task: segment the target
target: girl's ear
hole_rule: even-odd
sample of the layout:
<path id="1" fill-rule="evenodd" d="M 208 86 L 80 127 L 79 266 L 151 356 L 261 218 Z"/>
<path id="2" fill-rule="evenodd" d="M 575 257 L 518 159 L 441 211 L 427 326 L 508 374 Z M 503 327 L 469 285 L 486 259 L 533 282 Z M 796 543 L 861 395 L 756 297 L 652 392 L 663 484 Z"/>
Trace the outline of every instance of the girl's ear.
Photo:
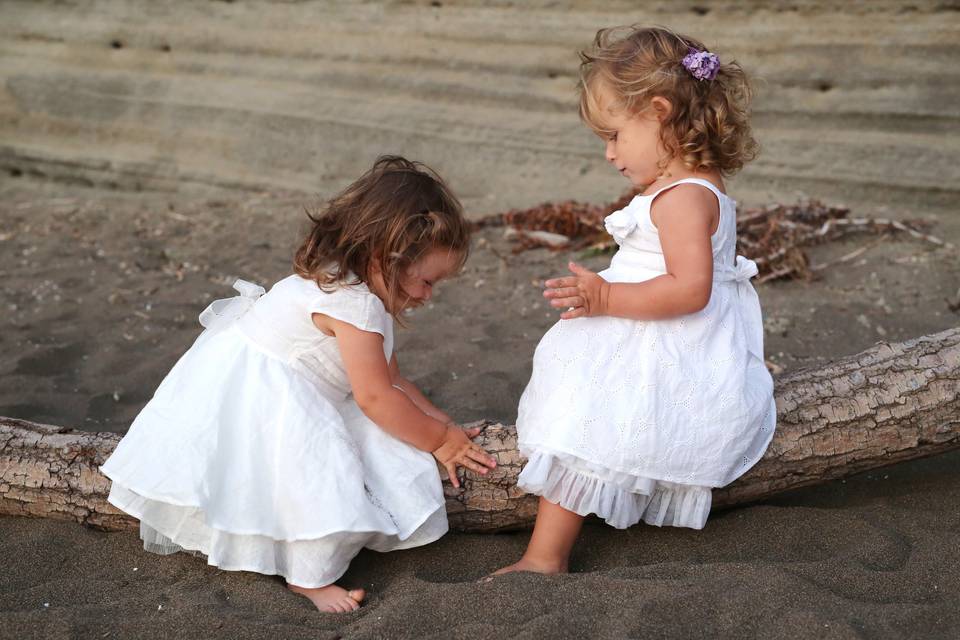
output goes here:
<path id="1" fill-rule="evenodd" d="M 673 107 L 671 102 L 667 99 L 661 96 L 655 96 L 650 99 L 649 105 L 658 120 L 662 122 L 669 117 L 672 112 Z"/>
<path id="2" fill-rule="evenodd" d="M 382 253 L 378 251 L 374 251 L 371 255 L 366 265 L 366 272 L 364 276 L 367 281 L 374 278 L 382 277 L 382 269 L 380 263 Z"/>
<path id="3" fill-rule="evenodd" d="M 378 272 L 382 271 L 381 270 L 381 262 L 383 258 L 383 254 L 381 249 L 375 249 L 371 252 L 368 264 L 368 269 L 374 269 Z"/>

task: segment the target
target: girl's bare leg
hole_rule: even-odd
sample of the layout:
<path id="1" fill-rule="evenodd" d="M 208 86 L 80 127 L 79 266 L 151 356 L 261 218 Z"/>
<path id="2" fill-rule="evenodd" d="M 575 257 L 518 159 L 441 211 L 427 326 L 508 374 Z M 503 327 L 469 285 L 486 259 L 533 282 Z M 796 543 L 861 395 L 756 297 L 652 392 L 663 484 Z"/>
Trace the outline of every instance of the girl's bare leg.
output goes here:
<path id="1" fill-rule="evenodd" d="M 356 610 L 365 597 L 364 589 L 347 590 L 334 584 L 319 588 L 306 588 L 287 583 L 287 587 L 292 591 L 308 598 L 321 612 L 348 612 Z"/>
<path id="2" fill-rule="evenodd" d="M 523 571 L 543 573 L 565 573 L 568 569 L 569 557 L 582 525 L 584 517 L 567 510 L 540 497 L 535 527 L 526 551 L 520 561 L 496 571 L 493 575 L 517 571 Z"/>

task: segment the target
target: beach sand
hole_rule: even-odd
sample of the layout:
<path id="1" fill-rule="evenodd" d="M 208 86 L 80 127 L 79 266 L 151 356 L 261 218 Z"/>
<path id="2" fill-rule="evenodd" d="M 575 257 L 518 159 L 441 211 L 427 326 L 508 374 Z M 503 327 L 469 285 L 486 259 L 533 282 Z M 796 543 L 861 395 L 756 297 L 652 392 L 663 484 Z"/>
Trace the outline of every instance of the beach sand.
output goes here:
<path id="1" fill-rule="evenodd" d="M 714 515 L 702 532 L 638 526 L 622 532 L 590 522 L 572 558 L 571 574 L 560 576 L 513 574 L 484 585 L 474 581 L 521 554 L 528 535 L 449 535 L 426 548 L 383 554 L 363 550 L 342 582 L 366 587 L 370 595 L 365 605 L 352 614 L 319 614 L 305 600 L 286 591 L 279 579 L 249 573 L 220 571 L 189 555 L 162 557 L 144 553 L 134 532 L 103 533 L 60 522 L 0 517 L 0 551 L 5 559 L 0 586 L 0 638 L 606 638 L 955 638 L 960 627 L 960 519 L 954 506 L 960 498 L 959 456 L 955 453 L 906 464 Z"/>
<path id="2" fill-rule="evenodd" d="M 676 3 L 673 10 L 623 12 L 622 3 L 534 3 L 534 9 L 477 3 L 322 5 L 307 3 L 212 3 L 179 9 L 168 3 L 76 3 L 9 3 L 0 38 L 4 48 L 0 123 L 0 414 L 82 429 L 122 432 L 200 330 L 196 316 L 212 299 L 230 296 L 236 277 L 267 285 L 288 274 L 306 207 L 318 204 L 383 152 L 401 152 L 434 164 L 463 198 L 470 218 L 550 200 L 613 201 L 624 187 L 575 118 L 573 53 L 600 25 L 646 19 L 717 39 L 764 73 L 756 126 L 764 154 L 729 186 L 733 196 L 751 206 L 812 196 L 851 207 L 851 215 L 928 219 L 931 233 L 959 245 L 958 172 L 956 70 L 959 15 L 945 3 L 855 3 L 838 10 L 827 3 Z M 590 521 L 565 576 L 512 575 L 481 586 L 475 580 L 520 556 L 529 534 L 473 535 L 454 533 L 427 547 L 389 554 L 362 551 L 342 583 L 368 589 L 368 603 L 351 615 L 319 614 L 272 577 L 218 570 L 191 556 L 158 557 L 143 552 L 135 532 L 104 533 L 61 522 L 0 517 L 0 638 L 466 638 L 625 637 L 950 638 L 960 637 L 960 451 L 893 466 L 714 514 L 702 532 L 639 526 L 621 532 Z M 537 340 L 557 318 L 540 297 L 542 279 L 562 272 L 569 258 L 599 270 L 610 258 L 541 249 L 514 254 L 500 227 L 480 230 L 464 273 L 439 287 L 434 303 L 414 312 L 396 342 L 402 370 L 456 419 L 513 422 Z M 881 341 L 899 341 L 959 324 L 960 256 L 917 239 L 860 235 L 810 250 L 811 263 L 823 264 L 870 245 L 858 258 L 824 270 L 817 281 L 760 284 L 768 360 L 787 371 L 828 362 Z M 318 62 L 305 54 L 316 30 L 330 56 Z M 345 103 L 356 105 L 357 120 L 339 117 Z M 165 43 L 173 48 L 174 62 L 157 62 Z"/>

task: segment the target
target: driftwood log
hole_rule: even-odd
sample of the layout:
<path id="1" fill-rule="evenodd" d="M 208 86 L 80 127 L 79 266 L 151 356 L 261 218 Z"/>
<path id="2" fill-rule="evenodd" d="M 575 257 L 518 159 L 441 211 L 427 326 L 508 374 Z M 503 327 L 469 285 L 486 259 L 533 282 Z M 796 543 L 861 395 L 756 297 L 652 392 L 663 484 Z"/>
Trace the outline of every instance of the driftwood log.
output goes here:
<path id="1" fill-rule="evenodd" d="M 809 368 L 782 376 L 775 381 L 778 416 L 777 432 L 765 456 L 753 469 L 728 487 L 713 491 L 715 508 L 756 501 L 782 491 L 826 481 L 913 458 L 923 457 L 960 447 L 960 328 L 895 344 L 882 344 L 819 368 Z M 110 455 L 120 438 L 119 434 L 86 432 L 0 417 L 0 514 L 66 519 L 109 530 L 135 527 L 137 522 L 106 503 L 110 481 L 99 473 L 98 466 Z M 523 462 L 517 451 L 515 428 L 487 422 L 477 441 L 499 459 L 499 467 L 485 478 L 468 473 L 460 491 L 445 483 L 450 526 L 461 531 L 492 532 L 530 526 L 536 514 L 536 499 L 516 489 L 516 479 Z"/>

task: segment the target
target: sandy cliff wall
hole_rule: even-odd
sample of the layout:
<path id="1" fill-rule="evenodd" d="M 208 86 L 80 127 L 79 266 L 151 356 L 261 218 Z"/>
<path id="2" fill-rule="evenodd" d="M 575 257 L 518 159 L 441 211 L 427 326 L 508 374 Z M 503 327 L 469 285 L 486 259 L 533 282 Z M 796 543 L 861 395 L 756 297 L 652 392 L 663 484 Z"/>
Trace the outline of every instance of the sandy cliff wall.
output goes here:
<path id="1" fill-rule="evenodd" d="M 750 202 L 796 198 L 799 192 L 872 208 L 887 204 L 895 212 L 955 211 L 960 180 L 960 16 L 957 3 L 698 2 L 648 3 L 649 9 L 625 9 L 645 3 L 593 2 L 469 3 L 372 3 L 172 2 L 133 0 L 126 2 L 1 2 L 0 9 L 0 168 L 3 180 L 34 178 L 125 189 L 278 188 L 326 193 L 362 171 L 379 152 L 399 152 L 428 161 L 447 174 L 474 214 L 568 197 L 604 201 L 626 186 L 604 163 L 598 141 L 578 123 L 575 106 L 576 49 L 590 41 L 596 27 L 634 21 L 665 24 L 700 37 L 727 57 L 736 57 L 760 80 L 755 123 L 764 154 L 736 181 L 737 195 Z"/>

